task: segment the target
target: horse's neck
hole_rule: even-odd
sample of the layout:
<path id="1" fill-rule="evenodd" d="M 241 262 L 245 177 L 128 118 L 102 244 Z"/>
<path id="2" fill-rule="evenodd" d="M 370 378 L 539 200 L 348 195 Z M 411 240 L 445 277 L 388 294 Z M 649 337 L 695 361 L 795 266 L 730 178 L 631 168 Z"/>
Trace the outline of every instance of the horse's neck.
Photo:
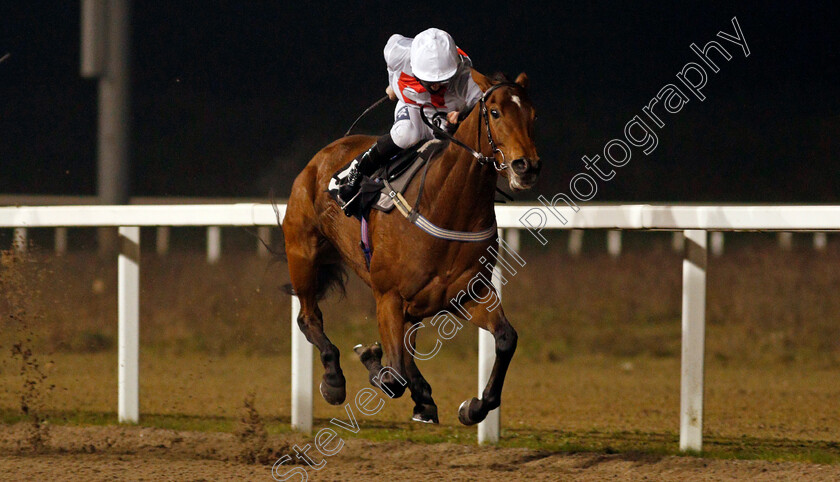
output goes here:
<path id="1" fill-rule="evenodd" d="M 445 223 L 449 229 L 464 230 L 478 230 L 488 227 L 494 218 L 494 199 L 497 175 L 493 166 L 479 165 L 475 158 L 466 150 L 452 142 L 430 168 L 424 191 L 421 212 L 433 222 Z M 478 115 L 479 106 L 463 121 L 454 137 L 479 152 L 479 135 L 485 135 L 483 128 L 479 129 L 480 116 Z M 481 151 L 483 155 L 490 155 L 488 143 L 484 141 Z"/>

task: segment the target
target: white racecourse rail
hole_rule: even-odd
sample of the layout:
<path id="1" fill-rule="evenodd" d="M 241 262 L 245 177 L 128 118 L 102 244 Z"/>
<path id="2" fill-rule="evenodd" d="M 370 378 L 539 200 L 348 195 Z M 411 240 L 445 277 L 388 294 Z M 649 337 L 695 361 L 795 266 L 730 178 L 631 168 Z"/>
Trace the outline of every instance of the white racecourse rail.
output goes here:
<path id="1" fill-rule="evenodd" d="M 509 205 L 496 207 L 497 224 L 501 234 L 516 248 L 519 229 L 526 229 L 536 235 L 540 229 L 608 229 L 684 231 L 687 242 L 683 267 L 682 336 L 680 431 L 680 450 L 700 450 L 702 445 L 704 339 L 705 335 L 706 231 L 840 231 L 840 206 L 693 206 L 645 205 L 583 205 L 576 214 L 567 209 L 565 223 L 542 205 Z M 276 226 L 277 216 L 270 204 L 244 203 L 217 205 L 70 206 L 0 207 L 0 228 L 72 227 L 120 227 L 121 249 L 118 260 L 119 292 L 119 421 L 136 423 L 139 419 L 139 226 Z M 299 306 L 296 297 L 292 302 L 292 426 L 308 433 L 312 427 L 313 348 L 297 328 L 296 318 Z M 479 336 L 479 394 L 492 366 L 494 344 L 492 336 Z M 498 409 L 479 426 L 479 442 L 496 442 L 499 436 Z M 285 212 L 285 205 L 278 205 L 280 220 Z"/>

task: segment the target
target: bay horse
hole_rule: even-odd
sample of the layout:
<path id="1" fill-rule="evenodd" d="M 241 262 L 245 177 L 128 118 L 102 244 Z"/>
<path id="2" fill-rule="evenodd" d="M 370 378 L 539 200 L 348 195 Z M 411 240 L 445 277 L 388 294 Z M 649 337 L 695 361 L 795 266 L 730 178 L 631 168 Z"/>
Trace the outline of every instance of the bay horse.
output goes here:
<path id="1" fill-rule="evenodd" d="M 492 295 L 486 282 L 475 299 L 463 296 L 471 279 L 481 272 L 490 280 L 492 267 L 483 259 L 489 247 L 499 248 L 495 235 L 481 242 L 453 241 L 430 236 L 396 212 L 370 211 L 368 231 L 373 252 L 368 269 L 360 244 L 360 221 L 346 216 L 326 191 L 332 174 L 374 143 L 375 137 L 355 135 L 338 139 L 318 152 L 295 179 L 282 226 L 292 290 L 300 299 L 299 327 L 309 342 L 318 347 L 325 372 L 319 390 L 328 404 L 341 405 L 346 398 L 345 379 L 339 361 L 339 350 L 325 334 L 322 314 L 318 304 L 330 287 L 342 287 L 345 279 L 343 266 L 348 266 L 370 287 L 375 298 L 377 320 L 381 343 L 355 349 L 370 373 L 370 381 L 393 398 L 403 395 L 406 384 L 415 403 L 413 420 L 438 424 L 437 407 L 431 396 L 431 387 L 418 370 L 413 357 L 416 331 L 409 328 L 442 310 L 468 314 L 469 321 L 494 335 L 496 359 L 488 382 L 481 397 L 463 403 L 459 409 L 459 421 L 468 426 L 482 421 L 489 411 L 499 406 L 504 379 L 517 344 L 517 335 L 500 305 L 490 312 L 476 300 Z M 461 123 L 452 141 L 428 166 L 423 196 L 414 208 L 434 224 L 449 230 L 473 232 L 495 228 L 494 200 L 498 176 L 504 176 L 513 191 L 527 190 L 535 184 L 541 166 L 533 140 L 534 109 L 527 94 L 528 77 L 522 72 L 514 82 L 491 79 L 473 70 L 472 77 L 485 93 L 480 102 Z M 408 187 L 404 198 L 415 199 L 420 188 L 419 175 Z M 382 366 L 383 350 L 389 365 Z M 461 303 L 456 312 L 453 302 Z"/>

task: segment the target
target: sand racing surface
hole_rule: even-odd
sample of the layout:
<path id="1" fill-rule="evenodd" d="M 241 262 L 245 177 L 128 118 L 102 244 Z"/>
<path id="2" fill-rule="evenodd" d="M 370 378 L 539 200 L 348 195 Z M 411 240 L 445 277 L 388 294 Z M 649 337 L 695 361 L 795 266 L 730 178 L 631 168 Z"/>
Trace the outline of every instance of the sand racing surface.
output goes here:
<path id="1" fill-rule="evenodd" d="M 634 454 L 565 454 L 519 448 L 493 448 L 448 444 L 427 445 L 408 442 L 372 442 L 358 439 L 348 441 L 340 455 L 330 458 L 320 471 L 310 470 L 312 480 L 351 480 L 359 478 L 389 480 L 642 480 L 839 480 L 840 466 L 784 462 L 703 459 L 699 458 Z M 24 427 L 18 426 L 5 429 L 0 444 L 0 471 L 19 480 L 271 480 L 271 466 L 239 462 L 236 439 L 232 434 L 190 432 L 134 427 L 52 427 L 52 445 L 48 452 L 36 455 L 14 455 L 16 437 Z M 271 437 L 274 445 L 305 442 L 301 436 Z"/>

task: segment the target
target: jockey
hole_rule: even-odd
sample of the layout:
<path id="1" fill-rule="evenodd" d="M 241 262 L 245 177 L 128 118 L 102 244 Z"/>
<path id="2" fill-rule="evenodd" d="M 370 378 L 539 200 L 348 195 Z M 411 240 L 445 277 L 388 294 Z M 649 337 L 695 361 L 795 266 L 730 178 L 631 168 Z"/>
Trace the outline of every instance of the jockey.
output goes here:
<path id="1" fill-rule="evenodd" d="M 420 111 L 421 107 L 429 118 L 437 112 L 446 113 L 446 121 L 452 125 L 457 124 L 460 111 L 468 110 L 476 104 L 483 93 L 471 76 L 472 63 L 467 55 L 457 47 L 451 36 L 443 30 L 431 28 L 420 33 L 413 39 L 397 34 L 391 36 L 383 50 L 389 77 L 389 85 L 385 90 L 391 100 L 397 100 L 394 117 L 395 121 L 389 133 L 382 136 L 366 151 L 361 154 L 353 161 L 345 183 L 340 186 L 338 196 L 345 207 L 352 201 L 357 193 L 362 177 L 371 175 L 376 169 L 384 165 L 403 150 L 421 141 L 434 138 L 433 131 L 423 123 Z"/>

